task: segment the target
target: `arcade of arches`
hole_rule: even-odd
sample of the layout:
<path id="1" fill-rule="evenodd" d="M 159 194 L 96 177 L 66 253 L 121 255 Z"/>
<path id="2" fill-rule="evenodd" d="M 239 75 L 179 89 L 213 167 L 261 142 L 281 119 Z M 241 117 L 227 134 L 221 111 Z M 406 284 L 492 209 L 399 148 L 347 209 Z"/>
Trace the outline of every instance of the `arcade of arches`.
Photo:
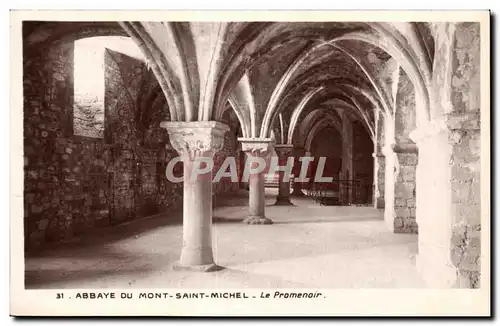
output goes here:
<path id="1" fill-rule="evenodd" d="M 25 244 L 27 252 L 105 228 L 115 228 L 141 217 L 161 214 L 165 219 L 178 210 L 182 216 L 182 240 L 174 270 L 217 271 L 212 234 L 214 209 L 225 205 L 234 194 L 243 194 L 246 216 L 233 232 L 279 227 L 266 212 L 276 208 L 291 213 L 315 191 L 315 183 L 285 182 L 281 175 L 269 184 L 263 172 L 252 177 L 248 185 L 225 178 L 212 184 L 210 177 L 174 184 L 165 177 L 167 162 L 180 155 L 185 163 L 199 156 L 214 157 L 216 167 L 227 157 L 235 157 L 240 176 L 249 157 L 276 155 L 281 158 L 326 157 L 323 175 L 335 177 L 327 194 L 338 194 L 332 205 L 322 207 L 326 212 L 341 208 L 380 211 L 381 222 L 391 235 L 411 234 L 418 238 L 418 252 L 414 266 L 428 286 L 472 288 L 480 287 L 480 98 L 479 23 L 326 23 L 244 22 L 224 23 L 118 22 L 23 22 L 23 39 L 25 207 Z M 97 40 L 93 52 L 99 59 L 83 62 L 84 41 Z M 133 45 L 134 53 L 112 46 L 114 40 Z M 269 188 L 277 193 L 271 208 L 265 200 Z M 79 87 L 86 82 L 89 88 L 79 93 Z M 182 164 L 174 172 L 182 176 Z M 84 97 L 96 90 L 96 96 Z"/>

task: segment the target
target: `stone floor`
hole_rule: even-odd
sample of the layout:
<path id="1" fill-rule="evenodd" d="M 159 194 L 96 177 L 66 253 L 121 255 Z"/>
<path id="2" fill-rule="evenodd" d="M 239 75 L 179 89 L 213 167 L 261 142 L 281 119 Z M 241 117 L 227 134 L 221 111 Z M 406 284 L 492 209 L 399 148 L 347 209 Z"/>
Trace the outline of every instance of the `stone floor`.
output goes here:
<path id="1" fill-rule="evenodd" d="M 417 235 L 395 234 L 388 231 L 384 224 L 382 211 L 369 207 L 320 206 L 307 197 L 293 198 L 294 206 L 274 206 L 276 189 L 267 189 L 267 216 L 274 221 L 274 225 L 245 225 L 240 222 L 246 215 L 247 193 L 239 194 L 233 198 L 219 201 L 214 211 L 214 251 L 216 263 L 226 268 L 218 272 L 202 273 L 173 271 L 171 266 L 178 259 L 182 241 L 181 216 L 174 217 L 156 216 L 134 221 L 117 227 L 102 229 L 63 245 L 55 246 L 40 253 L 26 258 L 26 287 L 31 289 L 50 288 L 246 288 L 415 288 L 424 286 L 415 269 L 415 257 L 417 249 Z"/>

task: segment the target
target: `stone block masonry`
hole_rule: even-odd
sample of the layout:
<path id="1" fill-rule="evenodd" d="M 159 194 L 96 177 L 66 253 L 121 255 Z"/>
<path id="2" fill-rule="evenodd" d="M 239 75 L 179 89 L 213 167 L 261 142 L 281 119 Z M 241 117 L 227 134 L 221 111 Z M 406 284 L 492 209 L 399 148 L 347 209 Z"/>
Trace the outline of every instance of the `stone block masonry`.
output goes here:
<path id="1" fill-rule="evenodd" d="M 399 233 L 418 233 L 418 226 L 416 220 L 416 168 L 418 160 L 418 153 L 396 153 L 399 164 L 398 174 L 396 176 L 394 192 L 395 199 L 394 202 L 395 209 L 394 226 L 394 232 Z"/>

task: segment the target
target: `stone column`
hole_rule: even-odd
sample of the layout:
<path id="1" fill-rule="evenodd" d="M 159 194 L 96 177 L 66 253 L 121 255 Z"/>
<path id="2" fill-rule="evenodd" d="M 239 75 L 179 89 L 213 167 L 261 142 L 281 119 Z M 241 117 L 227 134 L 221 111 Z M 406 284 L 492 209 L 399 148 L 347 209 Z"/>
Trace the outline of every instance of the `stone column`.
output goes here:
<path id="1" fill-rule="evenodd" d="M 276 201 L 275 205 L 293 205 L 290 199 L 290 184 L 289 180 L 285 176 L 285 172 L 281 170 L 279 172 L 279 192 Z M 288 159 L 292 153 L 293 145 L 280 144 L 275 146 L 276 154 L 277 152 L 279 165 L 282 169 L 286 166 Z"/>
<path id="2" fill-rule="evenodd" d="M 352 123 L 350 118 L 348 114 L 344 112 L 342 119 L 342 172 L 341 179 L 346 180 L 354 180 L 353 161 L 353 132 Z M 353 198 L 353 192 L 352 185 L 342 184 L 340 190 L 342 194 L 343 205 L 351 205 Z"/>
<path id="3" fill-rule="evenodd" d="M 248 224 L 272 224 L 272 221 L 265 216 L 265 169 L 259 172 L 250 174 L 248 178 L 249 184 L 249 216 L 242 222 Z M 252 158 L 260 158 L 267 159 L 272 151 L 273 141 L 272 139 L 254 139 L 238 138 L 242 145 L 242 150 L 246 152 L 248 157 L 247 164 L 252 164 Z M 250 166 L 245 167 L 250 169 Z"/>
<path id="4" fill-rule="evenodd" d="M 385 156 L 381 153 L 373 153 L 374 161 L 374 186 L 373 199 L 374 207 L 380 209 L 385 208 Z"/>
<path id="5" fill-rule="evenodd" d="M 389 230 L 394 231 L 394 218 L 395 214 L 394 210 L 395 202 L 395 195 L 394 197 L 395 189 L 395 183 L 397 171 L 397 157 L 392 148 L 392 145 L 388 144 L 382 148 L 382 152 L 385 158 L 385 174 L 384 205 L 385 205 L 384 212 L 384 220 Z"/>
<path id="6" fill-rule="evenodd" d="M 393 145 L 393 150 L 396 155 L 397 161 L 397 172 L 395 176 L 394 193 L 394 222 L 393 229 L 395 233 L 418 233 L 418 226 L 416 222 L 416 168 L 418 161 L 418 150 L 416 144 L 407 144 L 403 145 Z"/>
<path id="7" fill-rule="evenodd" d="M 291 194 L 293 196 L 298 196 L 296 197 L 304 196 L 304 194 L 302 191 L 302 182 L 297 182 L 296 180 L 298 177 L 300 173 L 301 167 L 301 162 L 299 161 L 300 157 L 304 156 L 306 153 L 306 149 L 304 148 L 295 148 L 293 149 L 294 157 L 294 179 L 293 190 Z"/>
<path id="8" fill-rule="evenodd" d="M 410 144 L 400 145 L 395 144 L 383 147 L 385 158 L 385 205 L 384 218 L 387 225 L 390 230 L 396 233 L 418 233 L 418 227 L 416 221 L 416 168 L 418 160 L 417 148 L 415 144 Z"/>
<path id="9" fill-rule="evenodd" d="M 174 269 L 203 271 L 205 272 L 219 270 L 218 266 L 214 263 L 212 245 L 212 169 L 192 179 L 193 167 L 202 167 L 201 159 L 213 160 L 214 154 L 223 148 L 224 134 L 230 129 L 226 125 L 213 121 L 197 121 L 195 122 L 162 122 L 161 127 L 167 130 L 171 144 L 180 155 L 184 164 L 183 190 L 183 244 L 179 262 L 174 263 Z"/>
<path id="10" fill-rule="evenodd" d="M 481 265 L 481 202 L 480 175 L 481 171 L 479 115 L 471 113 L 450 115 L 442 119 L 448 121 L 437 121 L 416 130 L 412 137 L 419 145 L 419 157 L 417 169 L 417 220 L 419 228 L 417 266 L 422 277 L 430 287 L 480 288 Z"/>
<path id="11" fill-rule="evenodd" d="M 448 141 L 448 131 L 444 128 L 430 126 L 426 128 L 419 128 L 413 132 L 412 137 L 419 145 L 419 160 L 417 168 L 417 220 L 419 228 L 418 245 L 417 267 L 423 279 L 429 286 L 438 287 L 452 287 L 456 280 L 456 271 L 452 263 L 450 255 L 451 249 L 452 199 L 450 159 L 452 155 L 452 149 Z"/>
<path id="12" fill-rule="evenodd" d="M 385 128 L 387 123 L 386 118 L 380 108 L 377 108 L 375 112 L 375 126 L 376 134 L 375 149 L 373 154 L 374 160 L 374 170 L 373 203 L 375 208 L 381 209 L 385 208 L 385 183 L 386 159 L 382 151 L 386 141 L 386 133 Z"/>

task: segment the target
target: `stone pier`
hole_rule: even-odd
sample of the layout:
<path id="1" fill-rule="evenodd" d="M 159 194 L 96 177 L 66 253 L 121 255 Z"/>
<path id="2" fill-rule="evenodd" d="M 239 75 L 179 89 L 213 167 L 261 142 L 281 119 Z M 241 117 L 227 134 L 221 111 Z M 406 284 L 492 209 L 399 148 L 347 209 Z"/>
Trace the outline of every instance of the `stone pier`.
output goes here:
<path id="1" fill-rule="evenodd" d="M 212 246 L 212 168 L 203 166 L 202 161 L 208 161 L 213 159 L 214 154 L 223 148 L 224 134 L 230 129 L 226 125 L 213 121 L 199 121 L 195 122 L 164 122 L 160 125 L 167 130 L 173 147 L 180 155 L 184 164 L 183 207 L 183 245 L 179 261 L 174 264 L 174 269 L 201 271 L 207 272 L 221 269 L 214 262 Z M 193 177 L 193 168 L 198 168 L 201 173 Z"/>
<path id="2" fill-rule="evenodd" d="M 243 222 L 247 224 L 272 224 L 272 221 L 265 216 L 265 166 L 257 166 L 257 159 L 261 159 L 260 161 L 268 159 L 272 150 L 274 140 L 270 139 L 238 138 L 242 145 L 242 149 L 248 156 L 245 166 L 246 173 L 244 175 L 248 175 L 249 189 L 249 215 Z"/>

